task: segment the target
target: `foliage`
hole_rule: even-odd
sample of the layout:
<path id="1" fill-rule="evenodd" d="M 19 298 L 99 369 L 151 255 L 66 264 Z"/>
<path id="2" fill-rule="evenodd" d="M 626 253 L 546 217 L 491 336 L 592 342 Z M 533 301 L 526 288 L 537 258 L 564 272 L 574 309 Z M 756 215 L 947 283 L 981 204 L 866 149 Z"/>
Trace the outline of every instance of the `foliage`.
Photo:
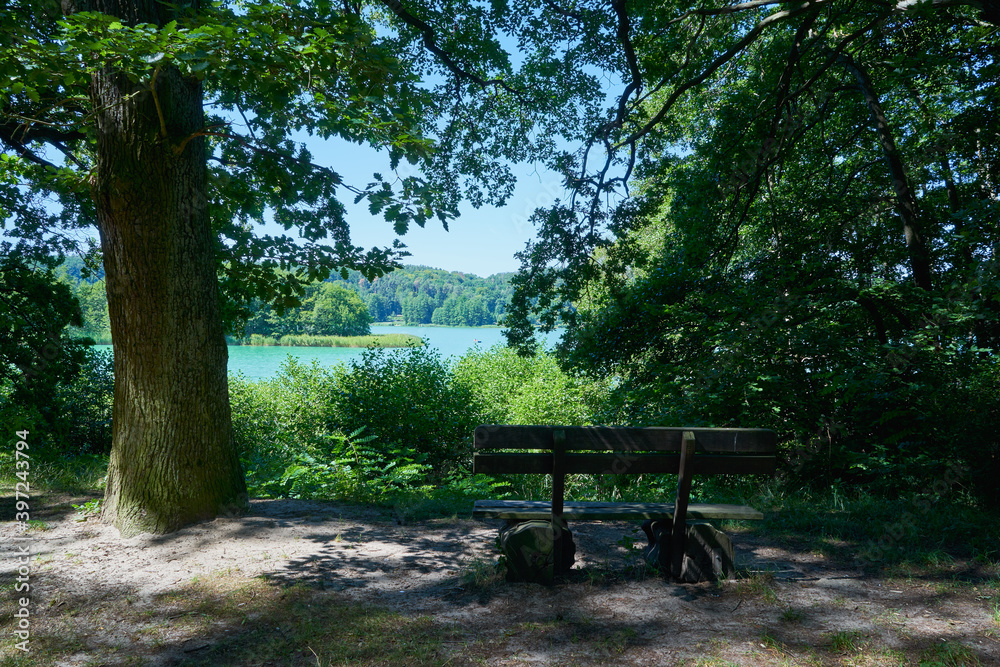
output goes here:
<path id="1" fill-rule="evenodd" d="M 511 293 L 510 274 L 498 274 L 484 278 L 472 274 L 445 271 L 422 266 L 406 266 L 371 282 L 361 277 L 350 283 L 367 303 L 373 318 L 378 322 L 400 315 L 407 324 L 434 324 L 450 326 L 475 326 L 495 324 L 502 320 Z"/>
<path id="2" fill-rule="evenodd" d="M 496 480 L 469 475 L 473 427 L 482 423 L 588 423 L 587 406 L 598 401 L 602 388 L 562 374 L 551 355 L 528 360 L 505 348 L 471 352 L 449 365 L 434 351 L 418 348 L 392 351 L 371 349 L 348 366 L 305 365 L 289 357 L 275 378 L 253 382 L 237 375 L 230 380 L 234 433 L 252 493 L 386 501 L 387 497 L 426 492 L 433 484 L 435 498 L 498 497 L 513 489 L 537 496 L 542 477 Z M 578 479 L 580 487 L 596 482 Z M 386 490 L 380 497 L 377 492 L 381 484 Z"/>
<path id="3" fill-rule="evenodd" d="M 375 436 L 361 437 L 363 428 L 348 435 L 337 433 L 328 436 L 330 444 L 322 453 L 322 460 L 301 452 L 277 479 L 266 482 L 257 491 L 265 496 L 274 497 L 346 499 L 356 502 L 386 503 L 406 492 L 425 492 L 431 489 L 426 483 L 431 467 L 421 462 L 427 457 L 398 446 L 386 448 L 372 445 Z"/>
<path id="4" fill-rule="evenodd" d="M 591 423 L 592 415 L 602 396 L 599 385 L 569 375 L 560 369 L 554 357 L 550 353 L 540 352 L 531 357 L 520 356 L 512 348 L 497 346 L 489 350 L 474 349 L 455 362 L 452 371 L 456 383 L 470 393 L 474 399 L 479 423 L 490 424 L 548 424 L 581 425 Z"/>
<path id="5" fill-rule="evenodd" d="M 85 195 L 84 179 L 98 150 L 88 87 L 91 77 L 110 67 L 129 81 L 133 97 L 144 98 L 171 75 L 200 83 L 208 101 L 203 128 L 195 137 L 171 138 L 182 145 L 200 136 L 209 142 L 209 198 L 223 293 L 229 301 L 227 316 L 237 323 L 255 298 L 279 310 L 300 306 L 304 289 L 317 280 L 358 270 L 369 280 L 395 268 L 405 252 L 400 244 L 366 250 L 351 244 L 341 201 L 348 196 L 383 215 L 398 235 L 435 218 L 445 224 L 457 215 L 457 201 L 465 194 L 475 205 L 503 203 L 514 187 L 508 164 L 543 151 L 549 139 L 573 126 L 548 120 L 546 141 L 531 142 L 531 123 L 562 107 L 571 118 L 579 103 L 570 99 L 587 85 L 596 90 L 596 78 L 577 75 L 579 81 L 536 93 L 538 78 L 560 60 L 555 53 L 526 62 L 519 75 L 491 28 L 507 23 L 503 8 L 444 7 L 435 2 L 365 8 L 328 3 L 217 2 L 194 6 L 168 6 L 122 18 L 88 11 L 89 3 L 68 4 L 63 17 L 57 4 L 14 1 L 0 10 L 0 72 L 10 84 L 0 96 L 0 137 L 5 167 L 0 185 L 3 218 L 13 215 L 14 233 L 36 246 L 75 248 L 72 237 L 46 234 L 60 227 L 85 228 L 95 222 L 95 208 Z M 367 182 L 349 183 L 329 167 L 319 164 L 301 140 L 305 135 L 367 145 L 386 154 L 388 171 L 371 175 Z M 301 236 L 255 234 L 253 227 L 270 219 Z M 25 181 L 55 195 L 47 206 L 34 194 L 18 188 Z M 467 118 L 505 124 L 504 132 L 484 133 Z M 46 158 L 46 145 L 61 153 L 60 167 Z M 529 13 L 552 24 L 538 9 Z"/>
<path id="6" fill-rule="evenodd" d="M 447 226 L 464 194 L 476 204 L 502 204 L 514 188 L 508 165 L 536 153 L 529 131 L 535 112 L 576 106 L 560 93 L 531 94 L 533 104 L 511 105 L 508 95 L 517 92 L 503 81 L 516 72 L 491 30 L 498 9 L 423 5 L 311 2 L 232 1 L 183 3 L 11 0 L 0 6 L 0 211 L 6 235 L 18 239 L 18 252 L 84 252 L 77 230 L 97 226 L 102 243 L 89 242 L 92 266 L 103 255 L 121 391 L 116 392 L 117 437 L 112 450 L 105 518 L 127 534 L 149 529 L 164 532 L 245 503 L 245 488 L 232 447 L 225 381 L 223 328 L 238 329 L 256 298 L 278 312 L 300 307 L 306 286 L 355 269 L 371 280 L 397 267 L 405 252 L 398 238 L 385 247 L 366 249 L 352 244 L 343 201 L 348 196 L 384 217 L 396 236 L 435 219 Z M 388 169 L 353 184 L 315 159 L 303 143 L 307 137 L 358 144 L 382 152 Z M 323 295 L 313 304 L 310 334 L 345 326 L 342 309 Z M 482 132 L 472 118 L 504 123 L 504 132 Z M 256 233 L 255 227 L 272 223 L 295 235 Z M 363 315 L 363 309 L 346 307 L 347 314 Z"/>
<path id="7" fill-rule="evenodd" d="M 239 374 L 230 377 L 230 397 L 233 413 L 234 437 L 243 460 L 256 456 L 266 460 L 281 457 L 289 446 L 312 455 L 321 452 L 327 436 L 330 409 L 326 398 L 334 393 L 336 367 L 331 370 L 321 366 L 314 360 L 311 365 L 305 365 L 290 355 L 274 377 L 264 380 L 252 381 Z"/>
<path id="8" fill-rule="evenodd" d="M 14 255 L 7 255 L 0 262 L 0 411 L 3 423 L 11 428 L 31 432 L 35 450 L 41 456 L 53 457 L 64 454 L 103 453 L 109 449 L 111 436 L 110 415 L 113 386 L 113 377 L 110 357 L 96 353 L 80 340 L 70 334 L 70 325 L 81 325 L 80 310 L 70 291 L 45 264 L 31 267 Z"/>
<path id="9" fill-rule="evenodd" d="M 50 393 L 40 397 L 32 393 L 0 395 L 0 416 L 3 422 L 12 428 L 27 430 L 31 433 L 34 456 L 53 460 L 63 456 L 76 456 L 82 454 L 106 454 L 111 448 L 111 415 L 113 395 L 113 372 L 110 354 L 97 352 L 89 348 L 83 348 L 80 365 L 76 369 L 76 375 L 51 388 Z"/>
<path id="10" fill-rule="evenodd" d="M 77 510 L 77 521 L 85 521 L 92 517 L 99 518 L 101 510 L 102 500 L 100 499 L 93 499 L 81 504 L 73 504 L 72 507 Z"/>
<path id="11" fill-rule="evenodd" d="M 450 272 L 418 266 L 405 266 L 370 282 L 359 271 L 350 271 L 346 279 L 338 276 L 304 287 L 300 306 L 286 308 L 280 316 L 273 307 L 257 298 L 244 306 L 245 321 L 234 323 L 235 330 L 243 335 L 236 340 L 278 339 L 285 335 L 310 335 L 319 328 L 315 316 L 317 298 L 322 290 L 335 289 L 350 312 L 341 319 L 350 325 L 345 328 L 361 331 L 363 321 L 384 322 L 399 318 L 409 324 L 435 324 L 449 326 L 470 326 L 493 325 L 502 320 L 511 294 L 510 274 L 499 274 L 485 278 L 460 272 Z M 103 270 L 88 273 L 81 257 L 70 256 L 57 268 L 56 275 L 70 286 L 81 307 L 83 326 L 72 329 L 75 334 L 91 338 L 100 344 L 111 344 L 111 337 Z M 352 297 L 342 295 L 341 289 L 354 293 L 364 302 L 367 319 Z"/>
<path id="12" fill-rule="evenodd" d="M 44 401 L 59 383 L 65 384 L 76 374 L 83 359 L 84 345 L 66 335 L 65 328 L 70 324 L 81 325 L 80 310 L 69 289 L 55 279 L 52 269 L 53 260 L 30 264 L 18 255 L 5 252 L 0 261 L 0 368 L 0 386 L 13 403 L 37 406 L 44 418 Z M 4 243 L 5 250 L 10 251 L 10 243 Z"/>
<path id="13" fill-rule="evenodd" d="M 305 288 L 301 306 L 286 309 L 280 314 L 270 306 L 258 300 L 253 306 L 258 309 L 248 319 L 243 329 L 244 337 L 256 335 L 279 338 L 286 336 L 364 336 L 369 334 L 372 319 L 366 306 L 357 293 L 336 282 L 322 282 Z"/>
<path id="14" fill-rule="evenodd" d="M 570 368 L 613 378 L 614 389 L 600 421 L 654 425 L 761 426 L 780 431 L 794 480 L 824 487 L 838 480 L 912 488 L 958 460 L 974 471 L 968 480 L 983 501 L 1000 504 L 994 480 L 1000 472 L 1000 443 L 987 425 L 997 419 L 1000 292 L 997 179 L 1000 169 L 996 50 L 1000 16 L 970 7 L 916 3 L 904 9 L 864 1 L 828 8 L 744 3 L 721 9 L 615 4 L 615 15 L 591 16 L 616 40 L 621 56 L 603 67 L 624 85 L 582 152 L 564 160 L 573 196 L 535 214 L 540 238 L 526 249 L 507 320 L 512 341 L 530 348 L 530 313 L 549 326 L 560 320 L 571 323 L 560 354 Z"/>
<path id="15" fill-rule="evenodd" d="M 61 412 L 59 421 L 66 426 L 61 433 L 62 444 L 69 452 L 78 453 L 106 454 L 110 451 L 112 442 L 112 413 L 114 389 L 114 374 L 112 353 L 87 348 L 79 373 L 69 384 L 59 386 L 49 399 L 49 403 Z"/>
<path id="16" fill-rule="evenodd" d="M 335 375 L 334 396 L 330 402 L 329 424 L 349 433 L 365 426 L 366 433 L 384 445 L 403 447 L 424 455 L 439 478 L 454 470 L 469 467 L 475 415 L 469 409 L 472 398 L 467 388 L 454 382 L 447 365 L 436 352 L 425 348 L 410 348 L 397 350 L 369 349 Z"/>

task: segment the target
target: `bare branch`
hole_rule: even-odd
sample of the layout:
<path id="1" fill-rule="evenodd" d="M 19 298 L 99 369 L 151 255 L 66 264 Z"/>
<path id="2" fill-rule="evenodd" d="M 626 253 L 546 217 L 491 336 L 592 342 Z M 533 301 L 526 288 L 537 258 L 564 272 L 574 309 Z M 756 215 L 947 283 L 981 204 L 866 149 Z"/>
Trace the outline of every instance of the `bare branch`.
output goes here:
<path id="1" fill-rule="evenodd" d="M 559 15 L 570 18 L 582 23 L 584 22 L 584 17 L 579 13 L 570 11 L 563 8 L 553 0 L 543 0 L 547 7 Z"/>

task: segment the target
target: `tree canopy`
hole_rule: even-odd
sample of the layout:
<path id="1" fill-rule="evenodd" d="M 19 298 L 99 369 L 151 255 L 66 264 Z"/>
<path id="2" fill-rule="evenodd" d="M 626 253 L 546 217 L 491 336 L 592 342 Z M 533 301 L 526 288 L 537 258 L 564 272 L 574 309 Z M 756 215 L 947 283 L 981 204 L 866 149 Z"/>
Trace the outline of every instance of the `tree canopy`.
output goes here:
<path id="1" fill-rule="evenodd" d="M 373 213 L 382 213 L 399 234 L 433 219 L 446 223 L 455 216 L 458 199 L 465 194 L 477 203 L 504 201 L 513 183 L 502 162 L 523 153 L 527 144 L 482 148 L 485 138 L 464 122 L 467 114 L 503 115 L 501 93 L 473 101 L 442 85 L 440 91 L 420 80 L 434 70 L 418 40 L 433 41 L 430 26 L 395 3 L 386 3 L 403 17 L 349 3 L 181 3 L 175 11 L 153 2 L 159 24 L 137 20 L 144 2 L 71 3 L 75 11 L 63 16 L 58 3 L 8 2 L 1 8 L 0 75 L 11 84 L 0 91 L 0 138 L 4 149 L 0 209 L 18 243 L 6 250 L 23 254 L 33 247 L 61 251 L 76 250 L 79 243 L 63 230 L 88 228 L 97 222 L 88 189 L 97 150 L 90 77 L 103 68 L 114 67 L 130 97 L 154 92 L 157 79 L 173 68 L 202 85 L 207 105 L 201 128 L 172 142 L 171 150 L 182 151 L 186 143 L 201 137 L 208 143 L 208 196 L 222 291 L 235 307 L 257 296 L 280 308 L 295 305 L 306 284 L 339 271 L 358 269 L 371 279 L 395 267 L 405 254 L 400 243 L 366 250 L 352 245 L 342 200 L 367 201 Z M 317 164 L 302 139 L 308 136 L 365 144 L 386 152 L 390 173 L 355 176 L 356 182 L 346 181 L 334 167 Z M 254 226 L 273 219 L 292 234 L 254 234 Z M 422 174 L 397 176 L 395 170 L 404 160 L 420 164 Z M 469 72 L 460 80 L 463 86 L 488 85 L 482 77 Z M 462 29 L 463 39 L 484 17 L 471 13 Z M 487 51 L 496 45 L 469 42 L 461 48 Z M 382 36 L 375 31 L 375 20 L 387 27 Z M 157 125 L 166 133 L 161 108 Z"/>
<path id="2" fill-rule="evenodd" d="M 573 196 L 535 215 L 540 239 L 525 250 L 509 319 L 511 341 L 526 346 L 532 333 L 525 314 L 535 311 L 546 323 L 570 322 L 562 354 L 578 368 L 619 378 L 618 402 L 605 418 L 636 423 L 771 426 L 796 445 L 790 456 L 815 467 L 816 479 L 911 479 L 933 474 L 933 462 L 957 457 L 976 471 L 979 492 L 998 501 L 990 478 L 1000 472 L 1000 452 L 988 425 L 997 419 L 997 355 L 1000 344 L 1000 236 L 997 229 L 1000 121 L 998 117 L 998 16 L 993 3 L 821 2 L 751 2 L 688 7 L 612 2 L 612 12 L 594 14 L 616 37 L 618 57 L 606 68 L 623 86 L 582 150 L 565 158 Z"/>
<path id="3" fill-rule="evenodd" d="M 355 269 L 371 280 L 397 267 L 405 252 L 400 242 L 369 250 L 352 244 L 342 201 L 350 197 L 386 219 L 398 235 L 434 219 L 448 225 L 462 196 L 475 205 L 504 203 L 513 188 L 509 164 L 550 154 L 558 138 L 579 138 L 583 120 L 599 107 L 589 93 L 600 90 L 598 77 L 567 66 L 574 61 L 564 44 L 562 18 L 539 6 L 442 2 L 159 2 L 155 0 L 78 0 L 59 3 L 12 0 L 0 6 L 0 77 L 9 82 L 0 92 L 0 217 L 5 227 L 4 252 L 26 258 L 79 250 L 81 231 L 96 226 L 101 240 L 91 242 L 90 265 L 103 264 L 115 358 L 114 433 L 103 518 L 130 534 L 144 530 L 160 532 L 245 505 L 245 487 L 233 449 L 225 370 L 225 331 L 249 317 L 248 305 L 259 299 L 280 312 L 300 306 L 306 285 Z M 335 165 L 319 164 L 303 142 L 308 137 L 352 142 L 385 152 L 389 169 L 356 182 Z M 539 46 L 518 62 L 500 46 L 500 34 L 521 41 L 529 33 Z M 259 234 L 257 226 L 273 219 L 289 234 Z M 416 175 L 399 169 L 404 160 L 417 166 Z"/>

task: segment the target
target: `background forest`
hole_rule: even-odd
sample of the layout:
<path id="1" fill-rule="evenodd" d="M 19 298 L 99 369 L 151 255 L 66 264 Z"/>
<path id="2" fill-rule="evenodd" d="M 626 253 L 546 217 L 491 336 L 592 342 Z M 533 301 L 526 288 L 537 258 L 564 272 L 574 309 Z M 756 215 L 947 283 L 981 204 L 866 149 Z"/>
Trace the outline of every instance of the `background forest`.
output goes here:
<path id="1" fill-rule="evenodd" d="M 512 293 L 511 274 L 498 274 L 483 278 L 476 275 L 417 266 L 405 266 L 370 282 L 358 271 L 350 271 L 346 279 L 338 275 L 306 287 L 300 305 L 286 308 L 281 315 L 270 305 L 260 299 L 253 299 L 233 326 L 230 341 L 240 342 L 255 334 L 275 338 L 287 335 L 353 336 L 369 334 L 369 324 L 393 321 L 410 325 L 475 326 L 496 325 L 501 322 Z M 110 344 L 111 340 L 107 308 L 107 300 L 102 271 L 87 272 L 80 257 L 68 257 L 56 270 L 56 276 L 67 284 L 80 304 L 83 326 L 74 328 L 74 333 L 91 338 L 100 344 Z"/>

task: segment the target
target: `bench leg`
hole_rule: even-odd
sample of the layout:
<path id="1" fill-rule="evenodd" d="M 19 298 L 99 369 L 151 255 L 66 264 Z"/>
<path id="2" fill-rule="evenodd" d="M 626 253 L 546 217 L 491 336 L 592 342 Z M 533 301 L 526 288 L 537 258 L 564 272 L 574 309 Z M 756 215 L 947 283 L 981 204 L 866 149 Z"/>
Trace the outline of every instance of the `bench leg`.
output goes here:
<path id="1" fill-rule="evenodd" d="M 670 550 L 672 555 L 670 571 L 673 579 L 680 579 L 682 575 L 683 560 L 686 549 L 687 529 L 686 517 L 693 471 L 693 464 L 696 445 L 696 441 L 694 433 L 690 431 L 684 431 L 683 436 L 679 467 L 677 492 L 674 509 L 672 533 Z"/>

